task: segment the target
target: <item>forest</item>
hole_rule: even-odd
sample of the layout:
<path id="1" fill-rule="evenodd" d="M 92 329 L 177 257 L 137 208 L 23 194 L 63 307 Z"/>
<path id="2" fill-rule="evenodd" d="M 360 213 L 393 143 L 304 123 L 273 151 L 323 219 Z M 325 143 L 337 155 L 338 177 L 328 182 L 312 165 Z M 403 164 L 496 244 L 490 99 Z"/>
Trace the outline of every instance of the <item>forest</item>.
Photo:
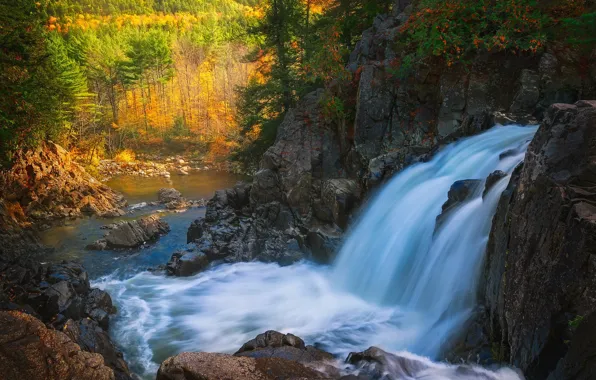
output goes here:
<path id="1" fill-rule="evenodd" d="M 67 0 L 57 1 L 1 0 L 0 16 L 3 27 L 0 31 L 1 57 L 0 85 L 6 95 L 0 102 L 0 162 L 8 166 L 15 151 L 49 139 L 56 141 L 75 153 L 91 170 L 100 158 L 120 156 L 125 159 L 134 152 L 169 150 L 191 152 L 209 162 L 224 162 L 231 158 L 245 171 L 254 170 L 262 153 L 274 140 L 277 127 L 286 112 L 301 95 L 316 87 L 327 87 L 326 108 L 330 117 L 350 118 L 349 100 L 330 88 L 333 81 L 348 81 L 352 75 L 345 68 L 348 56 L 364 29 L 370 26 L 375 15 L 391 12 L 392 1 L 352 0 L 260 0 L 256 1 L 208 0 Z M 405 32 L 394 43 L 407 53 L 395 60 L 396 81 L 418 65 L 439 60 L 448 67 L 479 51 L 505 51 L 511 54 L 533 54 L 542 50 L 548 40 L 564 38 L 578 44 L 588 44 L 594 40 L 594 14 L 588 1 L 569 1 L 544 4 L 532 0 L 452 1 L 423 0 L 402 27 Z"/>
<path id="2" fill-rule="evenodd" d="M 47 139 L 54 140 L 69 148 L 90 168 L 100 159 L 128 152 L 167 149 L 191 151 L 211 162 L 223 161 L 235 152 L 248 162 L 273 139 L 275 125 L 283 114 L 304 91 L 323 79 L 317 66 L 333 64 L 341 68 L 345 54 L 372 17 L 389 4 L 361 1 L 283 1 L 261 2 L 168 0 L 144 1 L 116 0 L 93 1 L 89 0 L 38 1 L 2 1 L 0 16 L 5 27 L 0 33 L 2 60 L 1 84 L 9 93 L 0 106 L 1 163 L 8 165 L 14 152 Z M 255 150 L 249 146 L 260 136 L 262 141 Z M 369 19 L 362 18 L 362 8 Z"/>

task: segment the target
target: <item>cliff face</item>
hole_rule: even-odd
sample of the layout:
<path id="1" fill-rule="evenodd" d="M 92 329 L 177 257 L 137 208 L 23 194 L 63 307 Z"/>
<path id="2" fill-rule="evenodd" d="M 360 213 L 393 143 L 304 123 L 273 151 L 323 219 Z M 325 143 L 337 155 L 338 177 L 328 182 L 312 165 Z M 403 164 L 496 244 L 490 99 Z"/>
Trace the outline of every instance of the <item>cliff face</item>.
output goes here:
<path id="1" fill-rule="evenodd" d="M 256 224 L 276 229 L 276 247 L 283 247 L 279 242 L 287 241 L 294 251 L 297 245 L 305 254 L 326 260 L 331 259 L 338 244 L 338 237 L 350 222 L 353 213 L 372 190 L 407 165 L 426 159 L 444 144 L 482 131 L 498 123 L 538 123 L 549 105 L 558 102 L 572 103 L 581 98 L 596 97 L 596 73 L 582 70 L 581 59 L 571 51 L 559 46 L 551 46 L 542 54 L 522 57 L 509 54 L 486 54 L 476 57 L 471 64 L 449 67 L 426 65 L 420 66 L 407 78 L 399 78 L 396 73 L 403 53 L 396 49 L 395 39 L 413 7 L 407 1 L 397 1 L 393 15 L 376 17 L 373 27 L 365 32 L 350 57 L 348 68 L 353 74 L 350 82 L 336 84 L 330 91 L 341 92 L 354 109 L 353 120 L 334 121 L 324 117 L 323 104 L 327 95 L 323 89 L 308 94 L 286 116 L 279 128 L 275 143 L 264 155 L 250 189 L 250 202 L 241 209 L 230 205 L 227 212 L 244 222 L 226 229 L 231 231 L 249 225 L 256 228 L 242 228 L 249 233 L 250 239 L 234 233 L 233 247 L 220 247 L 217 253 L 230 252 L 227 256 L 250 260 L 259 259 L 260 253 L 267 250 L 268 233 Z M 199 247 L 213 246 L 210 239 L 201 240 L 202 233 L 213 236 L 209 231 L 221 231 L 221 223 L 199 221 L 201 234 L 192 236 Z M 240 255 L 233 252 L 250 244 L 250 255 Z M 207 208 L 221 209 L 220 199 Z M 259 229 L 256 239 L 251 232 Z"/>
<path id="2" fill-rule="evenodd" d="M 560 361 L 558 372 L 552 375 L 555 379 L 590 378 L 583 371 L 589 371 L 590 352 L 594 354 L 593 346 L 577 341 L 583 339 L 577 325 L 588 331 L 591 327 L 582 327 L 584 318 L 593 326 L 593 318 L 586 318 L 596 310 L 596 195 L 594 188 L 596 181 L 596 102 L 579 101 L 575 105 L 555 104 L 547 110 L 543 123 L 529 147 L 523 167 L 502 199 L 494 219 L 487 251 L 484 297 L 490 320 L 488 327 L 495 354 L 519 367 L 532 378 L 544 379 L 552 372 L 570 347 L 584 347 L 583 355 Z"/>
<path id="3" fill-rule="evenodd" d="M 412 7 L 398 2 L 395 6 L 397 15 L 377 17 L 372 28 L 366 31 L 350 57 L 348 67 L 353 73 L 353 82 L 340 85 L 343 93 L 354 100 L 355 116 L 353 121 L 348 121 L 345 130 L 322 117 L 321 99 L 324 95 L 322 90 L 310 94 L 289 113 L 279 129 L 276 142 L 265 154 L 254 182 L 251 198 L 256 205 L 278 200 L 288 206 L 298 222 L 307 225 L 334 224 L 345 227 L 338 218 L 329 216 L 324 210 L 330 198 L 326 192 L 329 180 L 344 179 L 354 181 L 352 196 L 359 198 L 362 190 L 366 192 L 409 164 L 425 158 L 443 144 L 458 138 L 475 134 L 498 123 L 536 123 L 541 120 L 547 107 L 556 102 L 572 103 L 582 98 L 596 97 L 596 73 L 587 74 L 581 69 L 580 58 L 570 51 L 555 45 L 540 55 L 522 57 L 509 54 L 487 54 L 476 57 L 469 66 L 456 65 L 450 68 L 429 65 L 420 67 L 404 80 L 396 75 L 401 58 L 394 42 Z"/>

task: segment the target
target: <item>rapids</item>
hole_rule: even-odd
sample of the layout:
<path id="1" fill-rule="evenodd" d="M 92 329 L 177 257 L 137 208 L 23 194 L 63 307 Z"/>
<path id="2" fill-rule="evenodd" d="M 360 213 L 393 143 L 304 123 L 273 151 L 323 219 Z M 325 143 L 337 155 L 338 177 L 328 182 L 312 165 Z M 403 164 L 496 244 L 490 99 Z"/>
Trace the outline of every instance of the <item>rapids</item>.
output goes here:
<path id="1" fill-rule="evenodd" d="M 475 305 L 475 295 L 490 225 L 501 192 L 506 188 L 511 172 L 523 159 L 526 148 L 535 131 L 535 127 L 499 126 L 479 135 L 453 143 L 437 153 L 431 161 L 414 165 L 396 175 L 372 198 L 351 230 L 333 266 L 320 266 L 305 262 L 285 267 L 257 262 L 220 265 L 189 278 L 174 278 L 143 271 L 123 279 L 121 274 L 103 276 L 92 283 L 111 293 L 119 311 L 111 326 L 111 334 L 124 351 L 132 370 L 146 379 L 153 378 L 160 362 L 169 356 L 186 351 L 233 352 L 257 334 L 271 329 L 295 334 L 342 359 L 351 351 L 362 351 L 373 344 L 393 353 L 402 350 L 436 359 L 446 341 L 461 329 Z M 482 187 L 474 197 L 449 214 L 440 228 L 435 231 L 435 221 L 451 185 L 459 179 L 484 179 L 496 169 L 508 173 L 482 198 Z M 413 379 L 461 379 L 455 366 L 429 362 Z M 519 379 L 515 372 L 505 369 L 495 372 L 475 367 L 465 379 Z M 397 368 L 390 378 L 401 378 Z M 417 360 L 429 360 L 412 355 Z"/>

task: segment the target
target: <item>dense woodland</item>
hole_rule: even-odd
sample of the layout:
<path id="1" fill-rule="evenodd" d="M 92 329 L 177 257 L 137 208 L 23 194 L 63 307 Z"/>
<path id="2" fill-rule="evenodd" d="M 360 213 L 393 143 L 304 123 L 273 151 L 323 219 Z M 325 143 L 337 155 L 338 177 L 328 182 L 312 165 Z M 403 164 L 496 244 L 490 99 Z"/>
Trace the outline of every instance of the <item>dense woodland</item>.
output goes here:
<path id="1" fill-rule="evenodd" d="M 76 153 L 91 168 L 100 158 L 117 156 L 130 151 L 187 150 L 213 162 L 234 158 L 246 170 L 254 169 L 262 152 L 271 144 L 284 113 L 306 92 L 317 87 L 327 87 L 325 109 L 331 117 L 343 120 L 350 117 L 349 101 L 334 82 L 351 80 L 352 75 L 345 68 L 348 56 L 363 31 L 372 24 L 375 15 L 391 11 L 392 1 L 384 0 L 41 0 L 0 0 L 0 85 L 3 95 L 0 101 L 0 163 L 9 165 L 14 152 L 48 139 L 56 140 Z M 415 8 L 395 42 L 405 54 L 395 60 L 395 80 L 400 80 L 421 64 L 435 63 L 447 66 L 466 61 L 479 51 L 505 51 L 511 54 L 535 54 L 553 39 L 577 46 L 592 46 L 596 33 L 594 5 L 591 1 L 571 0 L 540 2 L 533 0 L 422 0 L 415 3 Z"/>

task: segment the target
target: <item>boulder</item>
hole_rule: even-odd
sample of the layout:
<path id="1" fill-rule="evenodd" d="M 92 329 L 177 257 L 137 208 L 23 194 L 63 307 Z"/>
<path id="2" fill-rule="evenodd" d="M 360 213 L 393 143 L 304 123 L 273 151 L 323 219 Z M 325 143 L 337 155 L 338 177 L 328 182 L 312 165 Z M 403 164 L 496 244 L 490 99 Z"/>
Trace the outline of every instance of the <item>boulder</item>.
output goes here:
<path id="1" fill-rule="evenodd" d="M 77 321 L 70 320 L 66 322 L 62 331 L 75 343 L 83 350 L 88 352 L 100 354 L 103 358 L 106 365 L 113 369 L 116 380 L 127 380 L 132 378 L 130 372 L 126 363 L 123 359 L 123 354 L 115 348 L 115 347 L 106 331 L 103 330 L 96 321 L 89 319 L 84 319 Z"/>
<path id="2" fill-rule="evenodd" d="M 593 186 L 596 181 L 593 158 L 596 154 L 596 102 L 583 101 L 575 104 L 555 104 L 546 111 L 545 118 L 528 149 L 523 167 L 512 179 L 514 186 L 503 194 L 493 221 L 488 244 L 482 296 L 489 312 L 488 330 L 498 359 L 507 361 L 520 368 L 532 378 L 547 378 L 568 349 L 568 324 L 577 315 L 588 315 L 596 310 L 596 196 Z M 571 345 L 581 336 L 575 335 L 571 339 Z"/>
<path id="3" fill-rule="evenodd" d="M 156 380 L 218 380 L 229 379 L 258 380 L 297 379 L 323 379 L 325 375 L 315 370 L 293 361 L 279 358 L 261 358 L 241 357 L 223 354 L 196 352 L 185 352 L 167 359 L 161 364 L 157 374 Z"/>
<path id="4" fill-rule="evenodd" d="M 106 365 L 103 356 L 97 353 L 85 352 L 64 333 L 47 328 L 41 321 L 27 314 L 14 311 L 0 311 L 0 373 L 3 379 L 28 379 L 51 380 L 74 379 L 107 380 L 115 380 L 114 371 Z"/>
<path id="5" fill-rule="evenodd" d="M 208 257 L 205 253 L 195 250 L 175 252 L 171 257 L 171 258 L 166 265 L 166 270 L 168 274 L 181 277 L 190 276 L 202 271 L 208 266 L 210 262 Z"/>
<path id="6" fill-rule="evenodd" d="M 258 335 L 253 339 L 245 343 L 234 355 L 237 356 L 243 356 L 257 358 L 269 357 L 274 358 L 281 358 L 298 362 L 305 364 L 309 363 L 330 361 L 333 360 L 333 356 L 326 352 L 318 349 L 312 346 L 306 346 L 302 339 L 292 334 L 285 334 L 271 330 Z"/>
<path id="7" fill-rule="evenodd" d="M 110 229 L 103 238 L 87 246 L 87 249 L 99 250 L 108 249 L 120 249 L 137 248 L 145 244 L 156 240 L 163 235 L 169 232 L 170 229 L 168 224 L 160 219 L 158 215 L 152 215 L 131 221 L 124 221 L 116 224 L 114 228 Z"/>

